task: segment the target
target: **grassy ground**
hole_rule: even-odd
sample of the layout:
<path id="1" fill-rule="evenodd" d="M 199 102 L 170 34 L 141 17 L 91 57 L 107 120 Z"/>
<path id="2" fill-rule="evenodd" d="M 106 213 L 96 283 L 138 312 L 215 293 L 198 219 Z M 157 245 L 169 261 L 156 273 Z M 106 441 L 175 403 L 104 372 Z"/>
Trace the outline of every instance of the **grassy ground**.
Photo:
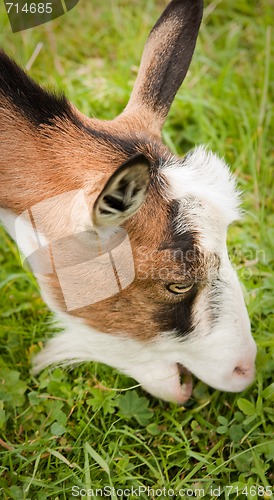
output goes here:
<path id="1" fill-rule="evenodd" d="M 1 360 L 0 365 L 0 491 L 3 499 L 60 499 L 81 498 L 80 488 L 95 490 L 107 486 L 136 490 L 122 498 L 146 498 L 154 492 L 154 498 L 166 498 L 176 490 L 179 498 L 245 498 L 250 499 L 267 498 L 267 492 L 274 481 L 274 382 L 273 253 L 274 236 L 273 191 L 273 110 L 270 105 L 273 100 L 273 32 L 270 27 L 273 21 L 273 2 L 269 0 L 206 1 L 204 21 L 190 73 L 173 106 L 164 130 L 164 140 L 175 153 L 183 154 L 196 144 L 205 143 L 225 157 L 237 175 L 243 194 L 244 220 L 230 228 L 229 249 L 243 285 L 255 339 L 258 345 L 257 378 L 252 387 L 238 395 L 219 393 L 196 380 L 193 396 L 184 408 L 156 400 L 136 388 L 133 381 L 102 365 L 87 364 L 68 372 L 56 369 L 52 372 L 46 370 L 37 378 L 30 375 L 31 356 L 54 329 L 49 312 L 41 299 L 34 279 L 21 268 L 17 250 L 4 231 L 0 231 L 0 308 L 1 312 L 0 339 Z M 43 46 L 29 73 L 40 82 L 65 90 L 70 98 L 83 112 L 102 118 L 114 117 L 125 106 L 134 80 L 146 35 L 165 4 L 165 0 L 108 0 L 83 0 L 71 12 L 49 24 L 17 34 L 12 34 L 1 1 L 0 10 L 0 45 L 24 65 L 28 63 L 38 43 L 42 41 Z M 105 490 L 105 497 L 116 499 L 122 491 Z"/>

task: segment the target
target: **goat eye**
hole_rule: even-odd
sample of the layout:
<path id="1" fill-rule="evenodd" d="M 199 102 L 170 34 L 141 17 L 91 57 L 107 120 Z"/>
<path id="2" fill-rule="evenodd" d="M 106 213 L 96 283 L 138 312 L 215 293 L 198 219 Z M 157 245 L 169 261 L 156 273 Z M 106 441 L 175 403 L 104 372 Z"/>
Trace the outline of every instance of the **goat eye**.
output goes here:
<path id="1" fill-rule="evenodd" d="M 193 286 L 193 284 L 187 285 L 180 283 L 173 283 L 168 285 L 167 286 L 167 290 L 175 294 L 184 294 L 191 290 L 191 289 Z"/>

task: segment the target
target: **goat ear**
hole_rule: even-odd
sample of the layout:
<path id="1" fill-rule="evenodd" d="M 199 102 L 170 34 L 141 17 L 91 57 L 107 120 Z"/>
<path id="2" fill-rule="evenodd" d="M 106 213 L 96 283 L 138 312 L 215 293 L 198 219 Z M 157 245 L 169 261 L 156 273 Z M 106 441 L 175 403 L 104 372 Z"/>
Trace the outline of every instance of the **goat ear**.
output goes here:
<path id="1" fill-rule="evenodd" d="M 152 117 L 155 125 L 160 130 L 176 94 L 185 77 L 192 58 L 201 21 L 203 8 L 203 0 L 172 0 L 163 13 L 152 30 L 145 46 L 137 79 L 130 99 L 125 111 L 131 113 L 138 112 L 138 116 L 145 115 L 147 121 L 148 113 Z"/>
<path id="2" fill-rule="evenodd" d="M 118 168 L 110 178 L 105 186 L 96 200 L 93 208 L 92 217 L 93 221 L 96 226 L 116 226 L 120 225 L 137 212 L 145 199 L 150 182 L 150 164 L 147 158 L 143 155 L 138 155 L 133 157 Z"/>

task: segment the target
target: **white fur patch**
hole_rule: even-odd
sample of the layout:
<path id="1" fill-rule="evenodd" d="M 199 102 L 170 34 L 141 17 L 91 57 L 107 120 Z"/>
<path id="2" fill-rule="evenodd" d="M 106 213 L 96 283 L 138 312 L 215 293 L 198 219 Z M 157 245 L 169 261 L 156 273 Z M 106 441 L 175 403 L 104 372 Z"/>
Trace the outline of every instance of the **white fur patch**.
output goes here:
<path id="1" fill-rule="evenodd" d="M 181 160 L 171 156 L 170 162 L 161 170 L 167 179 L 170 186 L 170 190 L 168 196 L 180 201 L 181 212 L 182 216 L 178 221 L 178 230 L 182 232 L 189 229 L 194 229 L 198 230 L 203 242 L 207 247 L 210 246 L 209 250 L 213 250 L 212 235 L 212 230 L 219 241 L 221 235 L 225 234 L 228 225 L 235 220 L 240 218 L 239 203 L 239 193 L 236 188 L 236 183 L 224 161 L 211 152 L 206 151 L 204 147 L 200 146 Z"/>

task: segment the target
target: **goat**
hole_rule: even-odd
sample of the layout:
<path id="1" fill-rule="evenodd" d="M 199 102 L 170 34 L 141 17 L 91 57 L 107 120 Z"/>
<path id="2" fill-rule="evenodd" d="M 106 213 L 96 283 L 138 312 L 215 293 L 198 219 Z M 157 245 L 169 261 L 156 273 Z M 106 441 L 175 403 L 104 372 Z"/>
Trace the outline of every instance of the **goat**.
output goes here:
<path id="1" fill-rule="evenodd" d="M 193 374 L 212 387 L 223 391 L 240 392 L 254 379 L 256 350 L 240 284 L 227 254 L 226 239 L 227 226 L 239 217 L 239 197 L 233 177 L 224 161 L 202 147 L 197 147 L 183 158 L 176 158 L 161 141 L 161 130 L 173 100 L 188 70 L 195 46 L 203 11 L 202 0 L 172 0 L 152 29 L 145 46 L 137 79 L 128 103 L 123 112 L 115 119 L 102 121 L 84 116 L 63 95 L 58 96 L 41 88 L 2 51 L 0 58 L 1 157 L 0 162 L 0 215 L 6 229 L 15 240 L 37 279 L 44 300 L 60 320 L 64 330 L 49 341 L 33 361 L 36 373 L 50 364 L 69 365 L 83 361 L 95 361 L 105 363 L 136 379 L 146 391 L 156 397 L 181 404 L 191 396 Z"/>

